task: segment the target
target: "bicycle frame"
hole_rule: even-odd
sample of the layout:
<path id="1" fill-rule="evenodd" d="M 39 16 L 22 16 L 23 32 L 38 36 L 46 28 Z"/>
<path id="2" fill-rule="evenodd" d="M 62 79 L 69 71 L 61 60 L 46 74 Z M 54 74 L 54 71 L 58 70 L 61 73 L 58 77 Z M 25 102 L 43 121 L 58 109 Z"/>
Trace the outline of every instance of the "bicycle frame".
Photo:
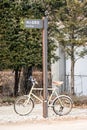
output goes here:
<path id="1" fill-rule="evenodd" d="M 54 88 L 52 85 L 52 88 L 48 88 L 48 93 L 49 91 L 52 93 L 49 93 L 48 100 L 47 105 L 48 103 L 48 107 L 51 107 L 56 114 L 62 116 L 62 115 L 66 115 L 71 112 L 73 101 L 72 103 L 72 99 L 69 96 L 63 95 L 58 94 L 58 91 L 55 91 L 59 89 L 56 87 L 60 85 L 61 87 L 62 82 L 56 81 L 53 82 Z M 14 104 L 14 109 L 17 114 L 22 115 L 26 115 L 28 114 L 33 110 L 34 106 L 34 99 L 36 99 L 42 103 L 43 103 L 43 98 L 40 97 L 34 93 L 34 92 L 38 90 L 39 91 L 40 91 L 42 95 L 43 88 L 39 88 L 34 86 L 37 84 L 37 81 L 31 77 L 29 80 L 32 81 L 32 87 L 28 95 L 24 95 L 18 98 L 17 99 Z M 28 108 L 29 106 L 29 110 Z M 23 108 L 23 112 L 22 110 Z"/>
<path id="2" fill-rule="evenodd" d="M 33 84 L 31 89 L 28 95 L 30 99 L 31 98 L 34 97 L 35 98 L 42 103 L 43 101 L 44 100 L 38 97 L 38 96 L 33 93 L 33 89 L 35 92 L 36 90 L 41 91 L 44 89 L 42 88 L 35 88 L 35 84 L 37 84 L 37 82 L 32 82 Z M 54 100 L 52 100 L 53 95 L 55 95 L 55 98 L 59 96 L 56 90 L 58 88 L 47 88 L 49 89 L 47 90 L 52 92 L 48 99 L 48 106 L 52 106 L 52 104 Z M 50 101 L 52 101 L 51 105 L 50 102 Z"/>

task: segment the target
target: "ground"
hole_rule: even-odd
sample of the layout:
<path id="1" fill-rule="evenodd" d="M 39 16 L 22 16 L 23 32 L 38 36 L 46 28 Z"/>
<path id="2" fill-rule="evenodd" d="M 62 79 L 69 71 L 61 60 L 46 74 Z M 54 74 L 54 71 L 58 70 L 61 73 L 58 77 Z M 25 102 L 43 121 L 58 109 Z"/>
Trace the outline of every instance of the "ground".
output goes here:
<path id="1" fill-rule="evenodd" d="M 13 130 L 19 130 L 17 129 L 25 130 L 29 130 L 27 129 L 34 130 L 40 130 L 38 129 L 42 130 L 46 129 L 51 130 L 61 130 L 65 129 L 70 130 L 87 130 L 87 109 L 86 105 L 83 109 L 82 107 L 74 108 L 72 109 L 71 113 L 65 116 L 61 116 L 55 115 L 55 114 L 51 108 L 48 111 L 48 116 L 45 120 L 45 118 L 43 118 L 43 108 L 41 104 L 37 104 L 39 105 L 35 105 L 35 107 L 31 114 L 30 114 L 26 116 L 20 116 L 14 112 L 14 110 L 13 105 L 5 106 L 1 106 L 0 109 L 0 129 L 3 130 L 8 130 L 6 129 Z"/>
<path id="2" fill-rule="evenodd" d="M 79 130 L 77 129 L 82 130 L 87 130 L 87 120 L 75 120 L 71 121 L 54 121 L 56 122 L 52 121 L 51 122 L 47 121 L 45 124 L 45 122 L 41 122 L 37 123 L 38 122 L 31 124 L 30 125 L 27 121 L 27 123 L 13 124 L 8 124 L 0 125 L 0 129 L 3 130 L 8 130 L 6 129 L 13 130 L 20 130 L 18 129 L 25 130 L 29 130 L 27 129 L 34 130 L 44 130 L 44 129 L 48 130 L 46 129 L 51 130 L 64 130 L 62 129 L 69 130 Z"/>

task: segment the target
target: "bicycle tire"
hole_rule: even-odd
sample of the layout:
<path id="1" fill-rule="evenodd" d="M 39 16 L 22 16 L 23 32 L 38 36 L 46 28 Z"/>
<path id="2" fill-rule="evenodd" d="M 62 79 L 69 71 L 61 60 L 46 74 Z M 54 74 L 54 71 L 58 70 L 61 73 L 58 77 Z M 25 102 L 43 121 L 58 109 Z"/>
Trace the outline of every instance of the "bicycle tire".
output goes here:
<path id="1" fill-rule="evenodd" d="M 69 96 L 63 95 L 61 95 L 57 97 L 53 102 L 53 110 L 56 114 L 61 116 L 69 114 L 71 112 L 73 104 L 72 100 Z"/>
<path id="2" fill-rule="evenodd" d="M 21 96 L 17 98 L 14 104 L 14 111 L 18 114 L 22 116 L 24 116 L 30 114 L 34 107 L 34 102 L 31 98 L 29 99 L 30 98 L 26 95 L 22 96 Z"/>

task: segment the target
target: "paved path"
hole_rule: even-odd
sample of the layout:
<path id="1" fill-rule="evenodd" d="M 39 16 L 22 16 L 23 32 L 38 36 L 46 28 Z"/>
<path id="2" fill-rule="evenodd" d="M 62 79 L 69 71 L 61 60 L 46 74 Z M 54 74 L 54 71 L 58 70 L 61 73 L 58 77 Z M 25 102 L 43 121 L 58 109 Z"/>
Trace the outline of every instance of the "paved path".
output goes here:
<path id="1" fill-rule="evenodd" d="M 28 120 L 30 122 L 35 121 L 39 121 L 44 120 L 43 115 L 43 110 L 41 105 L 36 105 L 34 109 L 31 114 L 30 114 L 26 116 L 20 116 L 14 112 L 13 105 L 9 106 L 1 106 L 0 109 L 0 124 L 12 122 L 12 123 L 19 122 L 27 121 Z M 50 108 L 48 112 L 48 116 L 47 120 L 60 120 L 58 121 L 62 120 L 66 120 L 81 119 L 86 119 L 87 121 L 87 108 L 73 108 L 70 114 L 69 114 L 65 116 L 61 116 L 61 117 L 57 115 L 55 115 L 55 114 L 51 108 Z"/>
<path id="2" fill-rule="evenodd" d="M 87 120 L 75 120 L 71 121 L 56 121 L 52 122 L 52 121 L 48 123 L 46 122 L 47 123 L 40 122 L 42 123 L 36 123 L 30 124 L 27 122 L 28 123 L 14 124 L 10 124 L 0 125 L 0 129 L 3 130 L 8 130 L 6 129 L 11 130 L 21 130 L 19 129 L 24 130 L 87 130 Z"/>
<path id="3" fill-rule="evenodd" d="M 55 115 L 55 113 L 51 110 L 53 109 L 49 109 L 48 114 L 48 118 L 44 119 L 42 114 L 43 110 L 41 105 L 36 105 L 34 109 L 30 115 L 24 116 L 20 116 L 15 113 L 13 107 L 13 105 L 9 106 L 1 106 L 0 109 L 0 130 L 21 130 L 19 129 L 24 130 L 87 130 L 87 109 L 85 108 L 86 109 L 78 108 L 73 108 L 70 114 L 66 116 L 62 116 L 62 117 Z"/>

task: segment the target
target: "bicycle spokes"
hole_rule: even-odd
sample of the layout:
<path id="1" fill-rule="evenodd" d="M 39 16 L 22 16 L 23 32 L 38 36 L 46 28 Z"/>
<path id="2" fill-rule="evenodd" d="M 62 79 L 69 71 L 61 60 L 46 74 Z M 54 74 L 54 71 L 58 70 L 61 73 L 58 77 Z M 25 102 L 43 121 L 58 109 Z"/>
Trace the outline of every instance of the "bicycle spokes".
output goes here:
<path id="1" fill-rule="evenodd" d="M 71 111 L 72 107 L 72 101 L 71 100 L 68 96 L 62 95 L 60 96 L 54 100 L 53 105 L 53 109 L 56 114 L 61 115 L 66 115 Z"/>

